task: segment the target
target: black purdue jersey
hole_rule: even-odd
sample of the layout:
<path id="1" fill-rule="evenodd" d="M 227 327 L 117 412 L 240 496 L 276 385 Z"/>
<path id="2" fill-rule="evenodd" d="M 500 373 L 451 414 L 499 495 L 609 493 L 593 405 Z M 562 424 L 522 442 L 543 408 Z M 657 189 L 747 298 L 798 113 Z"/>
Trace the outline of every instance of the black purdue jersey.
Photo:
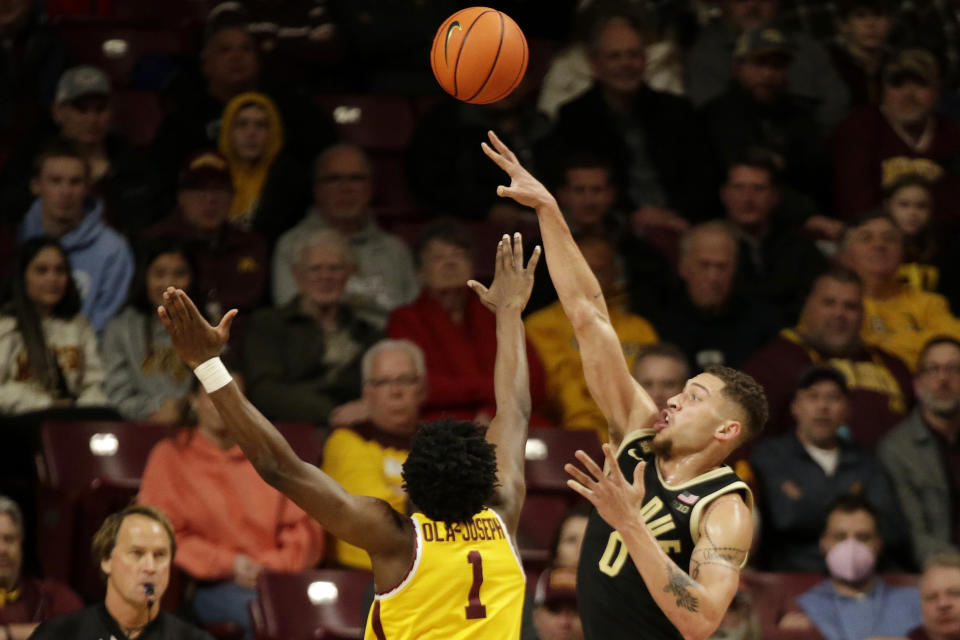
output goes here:
<path id="1" fill-rule="evenodd" d="M 642 639 L 647 640 L 681 640 L 682 636 L 657 605 L 633 562 L 619 533 L 606 523 L 594 509 L 589 517 L 578 569 L 577 590 L 578 606 L 586 640 Z M 738 492 L 752 510 L 754 502 L 749 487 L 727 466 L 719 467 L 679 486 L 668 486 L 660 477 L 649 443 L 657 433 L 652 429 L 642 429 L 627 434 L 617 454 L 617 460 L 625 477 L 631 482 L 636 465 L 643 459 L 648 462 L 645 472 L 645 494 L 642 517 L 664 551 L 684 572 L 688 572 L 692 551 L 699 538 L 700 518 L 708 504 L 721 495 Z"/>

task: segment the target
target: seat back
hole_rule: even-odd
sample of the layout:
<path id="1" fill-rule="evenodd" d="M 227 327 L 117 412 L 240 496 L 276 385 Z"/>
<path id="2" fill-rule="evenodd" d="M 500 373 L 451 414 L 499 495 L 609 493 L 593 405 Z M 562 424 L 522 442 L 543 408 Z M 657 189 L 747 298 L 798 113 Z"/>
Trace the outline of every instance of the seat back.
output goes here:
<path id="1" fill-rule="evenodd" d="M 405 149 L 412 135 L 415 121 L 413 105 L 410 99 L 402 96 L 379 95 L 331 94 L 318 94 L 315 98 L 316 104 L 332 115 L 342 139 L 361 146 L 368 150 L 400 152 Z"/>
<path id="2" fill-rule="evenodd" d="M 565 495 L 572 493 L 566 483 L 569 476 L 563 468 L 566 463 L 576 463 L 575 452 L 579 449 L 583 450 L 596 461 L 601 461 L 602 452 L 596 431 L 573 431 L 555 428 L 532 428 L 529 432 L 526 448 L 526 482 L 528 493 L 548 493 L 559 492 Z"/>
<path id="3" fill-rule="evenodd" d="M 309 640 L 320 638 L 327 640 L 350 640 L 362 638 L 365 615 L 363 604 L 364 593 L 373 581 L 371 572 L 343 569 L 323 569 L 295 573 L 264 571 L 257 578 L 258 615 L 253 621 L 262 627 L 254 630 L 256 637 L 265 640 Z"/>

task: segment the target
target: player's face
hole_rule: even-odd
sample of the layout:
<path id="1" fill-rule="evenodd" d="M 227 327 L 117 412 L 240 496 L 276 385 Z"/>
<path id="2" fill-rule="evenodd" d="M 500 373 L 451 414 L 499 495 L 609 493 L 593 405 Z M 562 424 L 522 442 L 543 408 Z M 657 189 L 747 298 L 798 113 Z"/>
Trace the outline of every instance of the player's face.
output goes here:
<path id="1" fill-rule="evenodd" d="M 635 378 L 651 397 L 661 411 L 667 408 L 668 400 L 681 392 L 689 373 L 686 364 L 675 358 L 667 356 L 650 355 L 637 362 L 635 369 Z"/>
<path id="2" fill-rule="evenodd" d="M 539 640 L 583 640 L 584 637 L 580 618 L 574 603 L 552 603 L 537 607 L 533 613 L 533 623 Z"/>
<path id="3" fill-rule="evenodd" d="M 843 282 L 830 277 L 823 277 L 817 281 L 806 302 L 802 314 L 803 330 L 820 346 L 824 347 L 832 354 L 841 354 L 858 342 L 862 324 L 863 310 L 860 285 L 853 282 Z"/>
<path id="4" fill-rule="evenodd" d="M 87 193 L 87 176 L 85 164 L 77 158 L 65 157 L 52 157 L 44 161 L 37 177 L 32 180 L 31 184 L 33 192 L 42 201 L 42 216 L 45 230 L 58 237 L 64 235 L 79 225 L 83 217 L 83 203 Z"/>
<path id="5" fill-rule="evenodd" d="M 769 172 L 765 169 L 740 165 L 731 168 L 728 174 L 728 179 L 721 191 L 721 198 L 730 221 L 739 228 L 749 231 L 763 227 L 768 223 L 771 212 L 776 205 L 779 198 L 778 191 L 772 183 Z"/>
<path id="6" fill-rule="evenodd" d="M 343 222 L 355 221 L 364 216 L 371 199 L 372 191 L 371 171 L 366 158 L 359 150 L 349 148 L 338 148 L 331 151 L 318 169 L 315 179 L 313 195 L 316 207 L 326 216 L 336 221 Z"/>
<path id="7" fill-rule="evenodd" d="M 4 512 L 0 517 L 0 587 L 8 590 L 14 587 L 19 578 L 22 560 L 22 537 L 12 518 Z"/>
<path id="8" fill-rule="evenodd" d="M 835 511 L 829 515 L 825 530 L 820 541 L 821 551 L 825 557 L 835 545 L 849 538 L 854 538 L 871 548 L 875 555 L 879 554 L 881 546 L 881 541 L 874 518 L 870 513 L 862 510 L 851 512 Z"/>
<path id="9" fill-rule="evenodd" d="M 682 391 L 669 399 L 667 409 L 662 412 L 660 418 L 653 426 L 657 433 L 652 443 L 656 454 L 666 458 L 701 451 L 714 439 L 719 428 L 727 426 L 732 421 L 729 417 L 732 408 L 730 402 L 720 394 L 725 383 L 717 377 L 708 373 L 702 373 L 687 381 Z M 738 425 L 736 433 L 740 433 Z"/>
<path id="10" fill-rule="evenodd" d="M 874 277 L 885 278 L 892 277 L 902 262 L 902 236 L 900 231 L 891 220 L 877 217 L 854 229 L 850 233 L 847 254 L 851 267 L 863 277 Z"/>
<path id="11" fill-rule="evenodd" d="M 167 587 L 172 554 L 170 540 L 164 527 L 156 520 L 139 514 L 134 514 L 126 517 L 121 524 L 115 545 L 110 557 L 101 561 L 101 568 L 107 576 L 107 587 L 108 597 L 116 597 L 136 608 L 145 607 L 147 598 L 143 586 L 149 583 L 154 585 L 154 598 L 160 599 Z"/>
<path id="12" fill-rule="evenodd" d="M 185 290 L 189 289 L 192 278 L 190 268 L 184 256 L 179 253 L 172 252 L 158 255 L 149 266 L 146 273 L 146 288 L 148 299 L 153 306 L 158 308 L 162 303 L 162 295 L 169 286 Z"/>
<path id="13" fill-rule="evenodd" d="M 327 307 L 339 303 L 343 296 L 350 273 L 350 266 L 346 257 L 337 249 L 329 246 L 319 245 L 307 248 L 303 253 L 300 262 L 294 266 L 293 271 L 300 292 L 305 302 L 310 306 Z"/>
<path id="14" fill-rule="evenodd" d="M 907 185 L 894 192 L 887 202 L 887 208 L 897 225 L 905 235 L 911 236 L 916 234 L 926 227 L 932 214 L 932 198 L 930 192 L 920 185 Z"/>
<path id="15" fill-rule="evenodd" d="M 420 272 L 419 277 L 422 285 L 429 290 L 436 292 L 455 290 L 464 288 L 467 282 L 473 275 L 473 268 L 471 255 L 466 249 L 450 242 L 440 239 L 435 239 L 428 242 L 422 251 Z"/>
<path id="16" fill-rule="evenodd" d="M 616 191 L 610 181 L 609 171 L 601 167 L 594 168 L 575 168 L 566 170 L 566 183 L 558 191 L 559 202 L 564 213 L 575 226 L 592 227 L 603 223 L 616 198 Z"/>
<path id="17" fill-rule="evenodd" d="M 645 64 L 645 52 L 643 43 L 638 33 L 625 21 L 618 19 L 611 19 L 601 34 L 595 50 L 590 58 L 591 68 L 595 79 L 601 86 L 617 92 L 630 93 L 637 91 L 643 83 Z"/>
<path id="18" fill-rule="evenodd" d="M 918 363 L 918 368 L 914 384 L 916 394 L 921 405 L 924 409 L 942 417 L 953 417 L 960 411 L 960 350 L 953 344 L 943 343 L 929 348 L 922 362 Z"/>
<path id="19" fill-rule="evenodd" d="M 557 567 L 575 569 L 578 564 L 584 537 L 588 521 L 587 517 L 583 515 L 577 515 L 566 518 L 562 524 L 556 550 L 556 556 L 553 564 Z"/>
<path id="20" fill-rule="evenodd" d="M 920 583 L 922 614 L 925 629 L 930 637 L 947 638 L 960 637 L 960 568 L 954 567 L 935 567 L 925 572 Z"/>
<path id="21" fill-rule="evenodd" d="M 835 446 L 837 430 L 845 423 L 848 413 L 848 400 L 837 384 L 830 380 L 821 380 L 805 389 L 799 389 L 791 405 L 791 411 L 797 423 L 797 434 L 802 442 L 825 448 Z"/>
<path id="22" fill-rule="evenodd" d="M 372 422 L 379 427 L 387 431 L 403 433 L 412 433 L 418 421 L 420 407 L 425 397 L 425 382 L 417 371 L 414 361 L 410 354 L 402 349 L 388 349 L 377 354 L 372 363 L 369 376 L 363 385 L 363 396 L 368 405 Z"/>

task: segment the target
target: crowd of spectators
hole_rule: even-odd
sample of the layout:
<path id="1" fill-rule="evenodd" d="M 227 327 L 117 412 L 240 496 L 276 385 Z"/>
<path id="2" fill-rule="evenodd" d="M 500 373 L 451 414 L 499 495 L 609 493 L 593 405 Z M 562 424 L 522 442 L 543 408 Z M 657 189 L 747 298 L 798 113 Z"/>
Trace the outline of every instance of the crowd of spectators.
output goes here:
<path id="1" fill-rule="evenodd" d="M 256 575 L 262 568 L 301 569 L 323 562 L 368 569 L 365 553 L 336 541 L 325 547 L 322 531 L 258 479 L 172 347 L 155 311 L 166 286 L 185 289 L 212 323 L 237 308 L 227 356 L 256 406 L 272 421 L 313 423 L 325 439 L 322 468 L 350 491 L 379 496 L 403 512 L 400 469 L 419 420 L 448 415 L 487 423 L 492 416 L 496 318 L 472 296 L 465 282 L 488 275 L 486 237 L 535 227 L 535 214 L 495 195 L 502 177 L 478 146 L 493 128 L 551 189 L 600 285 L 630 368 L 662 408 L 688 377 L 715 363 L 741 368 L 763 384 L 772 410 L 765 434 L 731 461 L 756 492 L 759 542 L 751 564 L 760 570 L 819 572 L 831 577 L 805 595 L 783 621 L 784 629 L 818 628 L 824 637 L 898 636 L 948 638 L 956 597 L 957 565 L 950 559 L 960 546 L 960 48 L 960 5 L 908 0 L 563 0 L 544 15 L 535 3 L 503 2 L 535 46 L 528 76 L 511 96 L 493 105 L 468 105 L 440 95 L 426 64 L 433 26 L 464 3 L 428 0 L 405 12 L 388 3 L 336 1 L 210 3 L 194 47 L 181 56 L 140 60 L 138 82 L 157 94 L 163 113 L 152 140 L 134 143 L 125 133 L 117 87 L 137 84 L 81 56 L 70 41 L 67 3 L 13 0 L 0 8 L 0 435 L 6 450 L 0 480 L 30 472 L 37 427 L 47 419 L 110 418 L 179 428 L 151 454 L 138 499 L 163 510 L 170 522 L 132 513 L 177 536 L 176 566 L 201 584 L 192 597 L 198 620 L 244 620 Z M 607 424 L 586 388 L 577 343 L 542 262 L 526 321 L 534 425 L 607 433 Z M 405 146 L 390 157 L 343 134 L 350 117 L 326 111 L 315 97 L 333 93 L 398 96 L 418 104 Z M 574 576 L 559 555 L 532 591 L 534 623 L 543 638 L 578 637 L 570 606 Z M 34 497 L 20 476 L 9 491 L 28 504 L 0 503 L 0 539 L 31 534 Z M 40 580 L 20 586 L 22 610 L 64 613 L 73 605 L 56 587 Z M 918 594 L 885 589 L 874 572 L 917 572 L 927 568 Z M 750 637 L 750 594 L 737 598 L 723 627 Z M 0 633 L 23 638 L 30 629 L 5 629 L 14 581 L 0 573 Z M 880 611 L 900 626 L 859 630 L 865 607 Z M 127 534 L 122 519 L 113 524 L 117 542 Z"/>

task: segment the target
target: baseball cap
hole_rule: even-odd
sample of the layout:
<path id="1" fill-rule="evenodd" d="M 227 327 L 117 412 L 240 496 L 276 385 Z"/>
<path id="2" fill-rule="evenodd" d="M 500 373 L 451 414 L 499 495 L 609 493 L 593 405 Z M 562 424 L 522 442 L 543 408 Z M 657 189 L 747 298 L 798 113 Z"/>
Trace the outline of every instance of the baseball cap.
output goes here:
<path id="1" fill-rule="evenodd" d="M 550 568 L 541 573 L 536 586 L 534 597 L 534 606 L 548 606 L 558 604 L 570 604 L 576 607 L 576 570 L 571 568 Z"/>
<path id="2" fill-rule="evenodd" d="M 110 83 L 106 74 L 95 66 L 83 65 L 70 68 L 63 73 L 58 82 L 55 97 L 55 103 L 73 102 L 81 98 L 89 96 L 108 96 L 112 93 Z"/>
<path id="3" fill-rule="evenodd" d="M 886 84 L 897 84 L 905 78 L 918 79 L 926 85 L 938 85 L 940 81 L 940 74 L 939 65 L 936 58 L 931 52 L 924 49 L 914 48 L 899 51 L 883 69 L 883 79 Z"/>
<path id="4" fill-rule="evenodd" d="M 797 390 L 806 389 L 821 381 L 828 380 L 834 382 L 841 390 L 844 395 L 850 394 L 845 375 L 835 368 L 828 366 L 816 365 L 808 368 L 802 372 L 797 381 Z"/>
<path id="5" fill-rule="evenodd" d="M 792 58 L 792 52 L 791 45 L 786 35 L 778 29 L 770 27 L 745 30 L 737 39 L 734 51 L 734 58 L 767 54 L 775 54 L 788 58 Z"/>
<path id="6" fill-rule="evenodd" d="M 183 166 L 179 178 L 179 189 L 226 188 L 232 191 L 233 185 L 227 160 L 220 154 L 212 150 L 205 150 L 192 155 Z"/>

